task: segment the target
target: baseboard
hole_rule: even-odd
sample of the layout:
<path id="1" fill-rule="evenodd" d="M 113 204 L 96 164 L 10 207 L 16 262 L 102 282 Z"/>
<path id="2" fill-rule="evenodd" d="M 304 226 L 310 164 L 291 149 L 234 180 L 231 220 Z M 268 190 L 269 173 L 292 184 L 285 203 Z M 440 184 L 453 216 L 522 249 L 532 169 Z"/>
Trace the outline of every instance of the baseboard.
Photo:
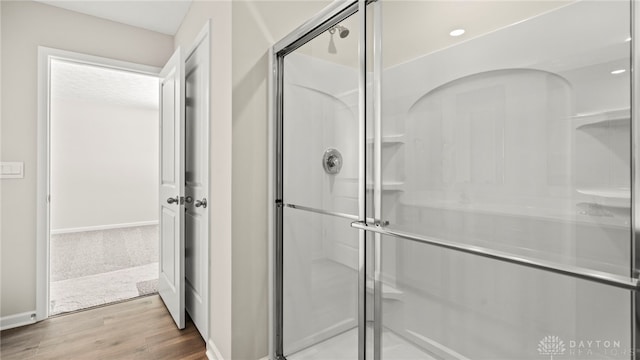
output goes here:
<path id="1" fill-rule="evenodd" d="M 224 359 L 212 339 L 209 339 L 206 344 L 206 356 L 208 360 L 224 360 Z"/>
<path id="2" fill-rule="evenodd" d="M 91 231 L 108 230 L 113 229 L 134 227 L 143 226 L 158 225 L 160 221 L 156 220 L 149 221 L 145 221 L 128 223 L 114 224 L 101 225 L 85 227 L 70 228 L 51 230 L 49 234 L 54 235 L 72 233 L 84 232 Z"/>
<path id="3" fill-rule="evenodd" d="M 36 311 L 26 312 L 8 316 L 2 317 L 0 319 L 0 331 L 14 328 L 27 325 L 34 324 L 36 321 Z"/>

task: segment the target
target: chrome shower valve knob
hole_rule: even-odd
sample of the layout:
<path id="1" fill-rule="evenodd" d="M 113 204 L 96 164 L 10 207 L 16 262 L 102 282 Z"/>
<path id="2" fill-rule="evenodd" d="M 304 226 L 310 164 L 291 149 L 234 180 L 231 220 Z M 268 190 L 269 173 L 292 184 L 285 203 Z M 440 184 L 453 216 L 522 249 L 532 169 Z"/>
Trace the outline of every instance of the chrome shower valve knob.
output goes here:
<path id="1" fill-rule="evenodd" d="M 329 148 L 324 152 L 323 159 L 323 167 L 326 173 L 332 175 L 338 174 L 342 168 L 343 162 L 342 155 L 337 149 Z"/>

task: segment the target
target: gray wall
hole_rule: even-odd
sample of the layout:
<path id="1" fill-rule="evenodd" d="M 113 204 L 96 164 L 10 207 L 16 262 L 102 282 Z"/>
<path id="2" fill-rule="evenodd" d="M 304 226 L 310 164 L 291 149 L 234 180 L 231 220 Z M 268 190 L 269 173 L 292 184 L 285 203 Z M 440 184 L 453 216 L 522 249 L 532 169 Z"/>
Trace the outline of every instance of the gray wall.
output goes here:
<path id="1" fill-rule="evenodd" d="M 159 113 L 157 109 L 111 103 L 104 99 L 93 101 L 57 98 L 51 101 L 51 166 L 50 193 L 52 197 L 50 227 L 52 233 L 59 233 L 98 230 L 107 227 L 133 226 L 158 222 L 158 149 Z M 151 94 L 157 94 L 157 79 L 149 77 Z M 113 199 L 129 199 L 126 206 Z"/>

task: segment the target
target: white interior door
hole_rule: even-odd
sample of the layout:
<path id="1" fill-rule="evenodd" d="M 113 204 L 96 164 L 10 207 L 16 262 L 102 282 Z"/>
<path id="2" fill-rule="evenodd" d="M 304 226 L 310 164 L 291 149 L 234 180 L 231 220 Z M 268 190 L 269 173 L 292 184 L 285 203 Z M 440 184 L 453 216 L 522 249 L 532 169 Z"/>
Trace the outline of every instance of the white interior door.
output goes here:
<path id="1" fill-rule="evenodd" d="M 185 133 L 184 104 L 184 64 L 181 54 L 182 49 L 178 48 L 161 71 L 160 76 L 160 199 L 160 252 L 158 292 L 177 325 L 181 329 L 185 327 L 185 298 L 184 283 L 185 271 L 184 256 L 185 252 L 184 239 L 184 225 L 185 217 L 184 204 L 185 144 L 184 137 Z"/>
<path id="2" fill-rule="evenodd" d="M 187 59 L 185 67 L 186 152 L 185 193 L 186 197 L 185 212 L 185 246 L 185 285 L 186 309 L 203 338 L 207 340 L 208 311 L 207 307 L 208 289 L 208 238 L 209 228 L 207 203 L 209 184 L 209 104 L 208 100 L 209 76 L 208 39 L 201 42 Z"/>

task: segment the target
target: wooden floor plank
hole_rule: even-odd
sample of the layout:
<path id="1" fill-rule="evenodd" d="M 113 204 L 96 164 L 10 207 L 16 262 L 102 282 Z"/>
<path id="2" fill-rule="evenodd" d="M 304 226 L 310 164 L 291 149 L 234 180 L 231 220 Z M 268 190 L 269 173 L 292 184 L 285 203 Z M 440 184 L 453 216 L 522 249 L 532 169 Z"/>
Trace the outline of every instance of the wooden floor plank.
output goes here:
<path id="1" fill-rule="evenodd" d="M 190 319 L 187 319 L 186 329 L 178 330 L 160 298 L 155 295 L 125 302 L 52 318 L 35 324 L 0 332 L 0 359 L 7 360 L 108 359 L 128 359 L 137 360 L 166 359 L 201 360 L 205 359 L 205 343 Z"/>

